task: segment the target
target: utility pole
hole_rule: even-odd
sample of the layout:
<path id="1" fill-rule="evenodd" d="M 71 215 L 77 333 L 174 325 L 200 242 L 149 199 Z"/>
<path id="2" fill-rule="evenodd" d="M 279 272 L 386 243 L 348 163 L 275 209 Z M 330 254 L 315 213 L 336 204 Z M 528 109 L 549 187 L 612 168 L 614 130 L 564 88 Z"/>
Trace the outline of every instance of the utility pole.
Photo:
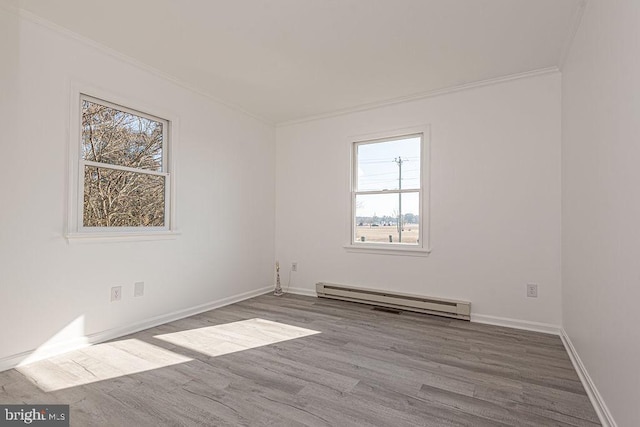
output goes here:
<path id="1" fill-rule="evenodd" d="M 402 240 L 402 193 L 400 192 L 398 194 L 399 198 L 398 203 L 399 207 L 398 220 L 397 228 L 398 228 L 399 237 L 398 241 L 401 242 Z M 398 182 L 399 180 L 398 186 L 400 191 L 402 189 L 402 164 L 407 160 L 403 160 L 400 156 L 396 158 L 395 157 L 394 162 L 399 166 L 399 175 Z"/>

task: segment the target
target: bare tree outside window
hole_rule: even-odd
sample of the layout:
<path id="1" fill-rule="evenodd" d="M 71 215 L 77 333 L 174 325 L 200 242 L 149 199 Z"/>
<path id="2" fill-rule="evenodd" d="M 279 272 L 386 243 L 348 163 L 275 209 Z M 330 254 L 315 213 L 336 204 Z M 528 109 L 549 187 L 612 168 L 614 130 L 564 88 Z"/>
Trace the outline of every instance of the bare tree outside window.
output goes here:
<path id="1" fill-rule="evenodd" d="M 81 100 L 81 135 L 82 165 L 84 174 L 83 199 L 83 227 L 164 227 L 167 219 L 166 199 L 168 174 L 166 170 L 166 134 L 168 122 L 161 119 L 156 119 L 143 113 L 138 114 L 102 101 L 83 96 Z"/>

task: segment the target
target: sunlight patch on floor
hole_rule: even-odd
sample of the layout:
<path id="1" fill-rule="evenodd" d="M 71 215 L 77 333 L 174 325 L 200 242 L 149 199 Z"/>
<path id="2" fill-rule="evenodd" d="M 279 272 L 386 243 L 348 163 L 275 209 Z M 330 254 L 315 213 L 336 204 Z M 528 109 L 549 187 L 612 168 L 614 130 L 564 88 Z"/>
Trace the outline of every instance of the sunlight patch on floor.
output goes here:
<path id="1" fill-rule="evenodd" d="M 236 322 L 200 328 L 155 336 L 155 338 L 211 356 L 218 356 L 308 336 L 319 334 L 319 331 L 312 330 L 267 320 L 256 318 Z"/>
<path id="2" fill-rule="evenodd" d="M 59 330 L 45 342 L 43 343 L 19 364 L 24 365 L 58 355 L 65 352 L 70 348 L 80 348 L 87 347 L 89 344 L 85 334 L 85 316 L 83 315 L 78 317 Z"/>
<path id="3" fill-rule="evenodd" d="M 15 368 L 43 391 L 49 392 L 115 378 L 187 362 L 193 359 L 136 339 L 128 339 L 100 344 Z"/>

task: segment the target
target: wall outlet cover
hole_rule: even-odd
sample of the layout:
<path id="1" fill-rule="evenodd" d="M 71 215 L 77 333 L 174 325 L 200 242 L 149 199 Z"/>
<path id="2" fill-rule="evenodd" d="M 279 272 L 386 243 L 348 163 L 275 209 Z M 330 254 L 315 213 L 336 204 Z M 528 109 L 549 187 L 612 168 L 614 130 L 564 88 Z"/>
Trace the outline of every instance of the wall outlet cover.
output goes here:
<path id="1" fill-rule="evenodd" d="M 122 300 L 121 299 L 122 293 L 122 287 L 120 286 L 115 286 L 111 288 L 111 302 L 118 301 Z"/>
<path id="2" fill-rule="evenodd" d="M 134 285 L 134 297 L 140 297 L 144 295 L 144 282 L 136 282 Z"/>

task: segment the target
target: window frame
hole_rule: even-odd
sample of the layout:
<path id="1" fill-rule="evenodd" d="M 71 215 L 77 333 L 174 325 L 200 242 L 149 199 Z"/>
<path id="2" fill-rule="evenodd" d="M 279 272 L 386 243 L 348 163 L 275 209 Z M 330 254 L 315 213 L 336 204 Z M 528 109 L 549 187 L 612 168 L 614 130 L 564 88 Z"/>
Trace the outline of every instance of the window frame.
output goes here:
<path id="1" fill-rule="evenodd" d="M 71 98 L 69 143 L 70 161 L 69 174 L 68 223 L 65 237 L 69 241 L 79 240 L 83 241 L 106 240 L 112 241 L 125 240 L 158 240 L 175 238 L 179 233 L 176 226 L 175 193 L 175 144 L 178 120 L 173 114 L 133 102 L 129 99 L 117 96 L 98 89 L 72 84 Z M 99 167 L 104 169 L 129 171 L 130 172 L 164 177 L 164 226 L 95 227 L 85 226 L 83 221 L 84 205 L 84 174 L 85 166 Z M 161 122 L 163 126 L 162 157 L 162 171 L 157 171 L 134 168 L 85 160 L 82 154 L 82 104 L 85 100 L 151 120 Z"/>
<path id="2" fill-rule="evenodd" d="M 349 137 L 350 160 L 349 165 L 349 210 L 348 243 L 343 247 L 350 252 L 356 252 L 395 255 L 426 256 L 431 252 L 429 244 L 429 179 L 430 167 L 429 162 L 430 140 L 430 125 L 386 131 Z M 404 194 L 418 193 L 419 201 L 419 231 L 417 244 L 403 243 L 362 242 L 355 240 L 356 214 L 356 196 L 361 195 L 392 194 Z M 357 191 L 358 179 L 358 147 L 362 145 L 389 142 L 408 138 L 420 136 L 420 189 L 366 190 Z"/>

